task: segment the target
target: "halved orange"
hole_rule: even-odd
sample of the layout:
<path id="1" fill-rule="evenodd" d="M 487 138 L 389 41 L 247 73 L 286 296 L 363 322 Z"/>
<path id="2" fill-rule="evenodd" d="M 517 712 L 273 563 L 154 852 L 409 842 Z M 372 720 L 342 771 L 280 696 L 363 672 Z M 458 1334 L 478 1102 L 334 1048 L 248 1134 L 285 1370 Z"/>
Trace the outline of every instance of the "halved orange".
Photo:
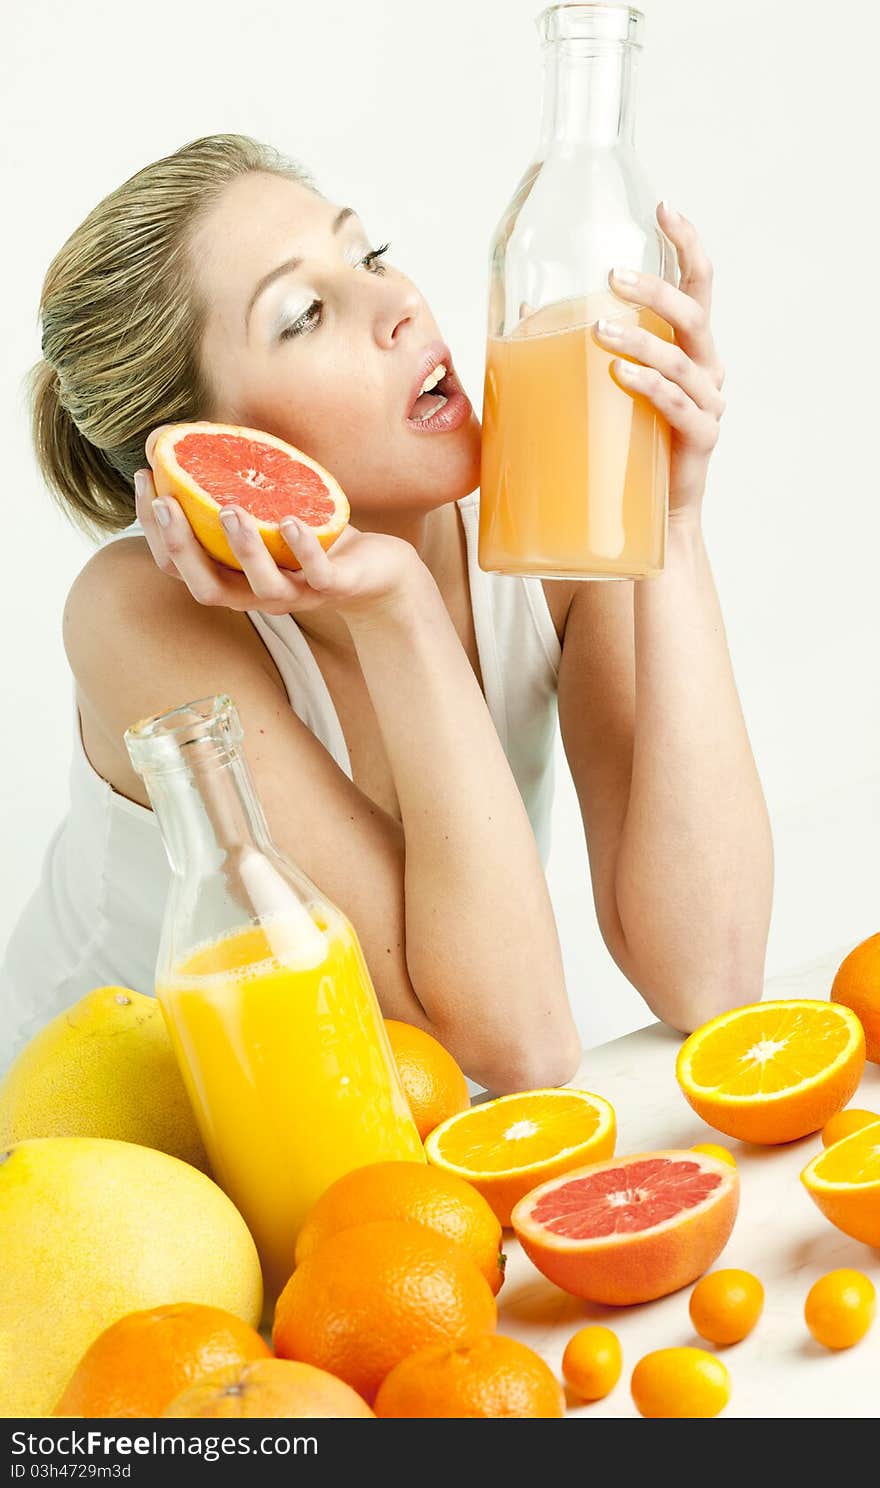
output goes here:
<path id="1" fill-rule="evenodd" d="M 880 1119 L 873 1124 L 865 1127 L 819 1152 L 801 1173 L 801 1179 L 811 1197 L 828 1220 L 847 1235 L 875 1247 L 880 1246 Z"/>
<path id="2" fill-rule="evenodd" d="M 424 1146 L 429 1161 L 469 1181 L 488 1201 L 502 1225 L 510 1226 L 512 1207 L 535 1186 L 574 1167 L 612 1156 L 616 1137 L 615 1113 L 609 1103 L 596 1094 L 567 1088 L 550 1088 L 516 1093 L 478 1104 L 443 1121 L 428 1137 Z"/>
<path id="3" fill-rule="evenodd" d="M 859 1019 L 844 1006 L 823 1000 L 793 999 L 754 1003 L 716 1017 L 691 1034 L 679 1050 L 675 1072 L 684 1095 L 698 1115 L 717 1130 L 742 1140 L 763 1145 L 789 1142 L 820 1129 L 831 1116 L 847 1104 L 857 1087 L 865 1064 L 865 1038 Z"/>
<path id="4" fill-rule="evenodd" d="M 327 470 L 301 450 L 272 435 L 255 429 L 204 421 L 172 425 L 162 428 L 149 453 L 158 496 L 172 496 L 180 503 L 201 545 L 219 562 L 241 571 L 241 565 L 230 547 L 219 518 L 223 505 L 234 504 L 251 513 L 257 520 L 262 541 L 278 564 L 294 570 L 301 566 L 281 534 L 279 523 L 291 514 L 311 528 L 325 550 L 335 542 L 349 521 L 349 504 L 339 484 Z"/>

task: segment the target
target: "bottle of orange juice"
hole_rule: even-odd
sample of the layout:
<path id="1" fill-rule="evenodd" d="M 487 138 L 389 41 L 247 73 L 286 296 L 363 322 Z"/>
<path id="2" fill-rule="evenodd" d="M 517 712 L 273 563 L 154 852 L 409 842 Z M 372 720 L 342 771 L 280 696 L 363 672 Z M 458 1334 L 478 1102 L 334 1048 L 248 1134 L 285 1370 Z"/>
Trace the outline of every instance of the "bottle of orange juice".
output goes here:
<path id="1" fill-rule="evenodd" d="M 262 1262 L 268 1307 L 293 1271 L 296 1234 L 310 1206 L 337 1177 L 358 1166 L 385 1159 L 426 1160 L 403 1092 L 371 979 L 352 924 L 272 842 L 242 749 L 243 733 L 235 705 L 227 695 L 204 698 L 132 725 L 124 734 L 129 754 L 147 789 L 173 870 L 156 969 L 156 990 L 216 1179 L 239 1208 L 254 1237 Z"/>
<path id="2" fill-rule="evenodd" d="M 630 305 L 611 292 L 608 276 L 613 267 L 633 268 L 677 282 L 675 249 L 656 222 L 656 200 L 634 150 L 634 87 L 644 16 L 628 5 L 556 4 L 537 17 L 545 65 L 542 131 L 537 155 L 524 174 L 496 230 L 491 249 L 481 477 L 479 562 L 487 571 L 565 578 L 634 578 L 657 574 L 663 568 L 668 504 L 670 427 L 643 396 L 622 390 L 609 368 L 615 354 L 594 339 L 596 320 L 613 317 L 672 341 L 672 328 L 649 308 Z"/>

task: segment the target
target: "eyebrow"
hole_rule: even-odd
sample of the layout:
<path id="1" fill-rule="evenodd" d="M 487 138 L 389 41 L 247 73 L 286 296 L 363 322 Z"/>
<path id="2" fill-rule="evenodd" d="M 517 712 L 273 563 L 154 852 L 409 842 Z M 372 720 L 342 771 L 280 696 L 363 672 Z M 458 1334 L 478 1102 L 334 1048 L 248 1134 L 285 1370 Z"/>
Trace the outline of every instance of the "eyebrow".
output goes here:
<path id="1" fill-rule="evenodd" d="M 280 277 L 296 269 L 302 262 L 301 257 L 292 257 L 276 267 L 259 281 L 251 297 L 246 311 L 245 320 L 246 326 L 254 305 L 260 294 Z M 355 209 L 348 206 L 341 209 L 332 222 L 330 230 L 335 235 L 347 219 L 355 214 Z"/>

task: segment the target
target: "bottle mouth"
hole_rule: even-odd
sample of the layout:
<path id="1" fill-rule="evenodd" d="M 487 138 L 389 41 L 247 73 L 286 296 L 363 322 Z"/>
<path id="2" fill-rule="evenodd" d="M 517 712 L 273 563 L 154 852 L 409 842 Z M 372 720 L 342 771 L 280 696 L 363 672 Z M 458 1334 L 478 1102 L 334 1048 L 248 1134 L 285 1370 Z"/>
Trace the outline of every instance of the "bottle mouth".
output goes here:
<path id="1" fill-rule="evenodd" d="M 124 740 L 133 766 L 138 774 L 185 770 L 207 762 L 224 763 L 233 758 L 243 738 L 243 730 L 234 701 L 226 693 L 204 697 L 134 723 L 124 732 Z"/>
<path id="2" fill-rule="evenodd" d="M 599 44 L 628 45 L 641 48 L 645 17 L 643 13 L 630 5 L 598 3 L 562 3 L 548 6 L 534 20 L 543 43 L 584 43 L 584 51 Z"/>

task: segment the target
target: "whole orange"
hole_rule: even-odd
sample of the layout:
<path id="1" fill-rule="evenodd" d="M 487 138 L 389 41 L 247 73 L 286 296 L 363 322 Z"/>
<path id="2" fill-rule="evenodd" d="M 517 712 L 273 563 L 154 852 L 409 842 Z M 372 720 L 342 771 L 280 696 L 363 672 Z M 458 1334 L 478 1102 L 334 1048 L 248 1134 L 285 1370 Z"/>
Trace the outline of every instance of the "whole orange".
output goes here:
<path id="1" fill-rule="evenodd" d="M 864 1029 L 866 1044 L 866 1056 L 869 1061 L 880 1063 L 880 933 L 876 933 L 858 944 L 845 958 L 839 967 L 832 984 L 831 999 L 848 1007 L 857 1015 Z"/>
<path id="2" fill-rule="evenodd" d="M 308 1258 L 333 1234 L 355 1225 L 380 1219 L 416 1222 L 465 1246 L 496 1295 L 503 1283 L 505 1258 L 502 1249 L 502 1228 L 486 1199 L 464 1180 L 440 1169 L 415 1162 L 389 1161 L 356 1168 L 333 1183 L 311 1209 L 297 1239 L 295 1253 L 297 1266 Z"/>
<path id="3" fill-rule="evenodd" d="M 276 1304 L 272 1343 L 278 1356 L 310 1362 L 348 1382 L 371 1404 L 384 1377 L 402 1358 L 418 1349 L 439 1343 L 456 1344 L 469 1342 L 494 1331 L 497 1319 L 496 1301 L 483 1275 L 461 1245 L 417 1223 L 384 1219 L 350 1227 L 330 1236 L 292 1275 Z"/>
<path id="4" fill-rule="evenodd" d="M 238 1366 L 270 1356 L 271 1351 L 257 1332 L 242 1320 L 221 1309 L 199 1304 L 177 1303 L 128 1314 L 102 1332 L 87 1349 L 53 1412 L 54 1416 L 101 1417 L 157 1417 L 182 1390 L 224 1366 Z"/>
<path id="5" fill-rule="evenodd" d="M 229 1365 L 185 1390 L 168 1405 L 163 1413 L 165 1418 L 330 1418 L 373 1417 L 373 1412 L 359 1394 L 341 1380 L 309 1364 L 270 1357 L 242 1365 Z"/>
<path id="6" fill-rule="evenodd" d="M 511 1338 L 497 1335 L 484 1337 L 470 1344 L 452 1347 L 445 1345 L 419 1350 L 404 1358 L 384 1379 L 375 1401 L 376 1415 L 383 1418 L 558 1418 L 564 1416 L 564 1398 L 561 1386 L 544 1360 L 526 1345 Z"/>
<path id="7" fill-rule="evenodd" d="M 431 1035 L 415 1026 L 401 1021 L 386 1019 L 385 1025 L 402 1083 L 417 1129 L 422 1140 L 446 1118 L 469 1108 L 470 1099 L 465 1076 L 451 1054 Z"/>

